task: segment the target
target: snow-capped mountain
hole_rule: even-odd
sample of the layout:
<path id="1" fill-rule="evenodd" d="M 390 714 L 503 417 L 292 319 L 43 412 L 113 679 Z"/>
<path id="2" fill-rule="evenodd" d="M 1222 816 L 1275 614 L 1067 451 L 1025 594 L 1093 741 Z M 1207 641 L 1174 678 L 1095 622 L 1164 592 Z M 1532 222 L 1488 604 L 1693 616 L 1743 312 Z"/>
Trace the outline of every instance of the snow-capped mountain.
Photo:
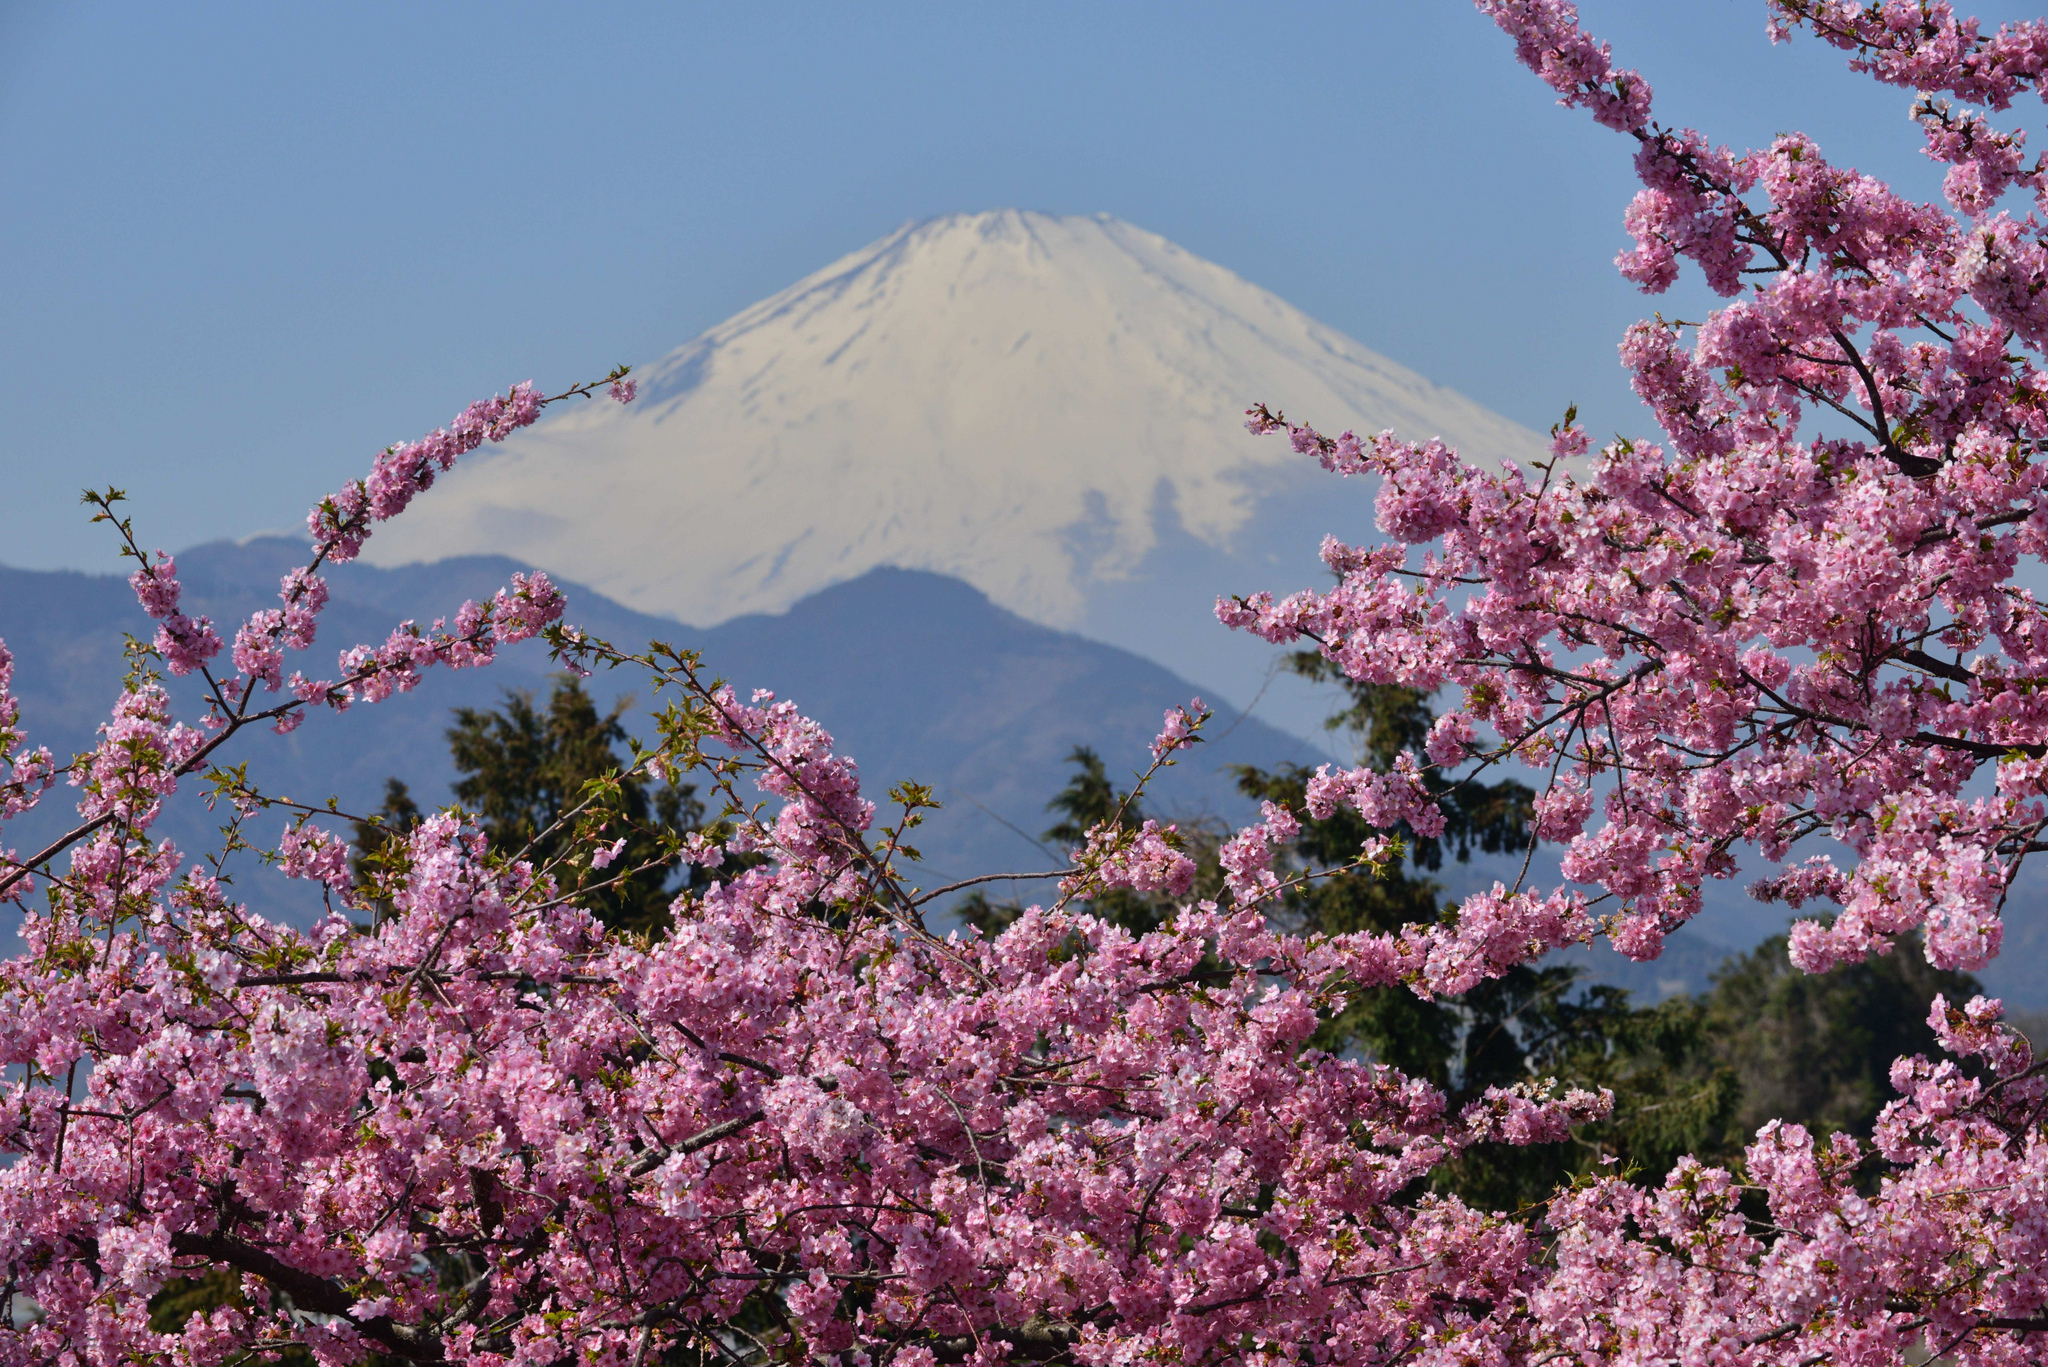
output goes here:
<path id="1" fill-rule="evenodd" d="M 1248 695 L 1270 652 L 1264 646 L 1227 664 L 1209 608 L 1218 593 L 1315 583 L 1314 551 L 1325 531 L 1361 540 L 1371 533 L 1365 490 L 1345 490 L 1278 440 L 1245 433 L 1241 411 L 1260 400 L 1326 427 L 1444 436 L 1471 457 L 1529 457 L 1543 450 L 1534 434 L 1395 364 L 1228 271 L 1120 220 L 1005 210 L 912 223 L 756 305 L 642 370 L 637 404 L 589 403 L 470 460 L 370 544 L 382 565 L 492 552 L 545 566 L 636 609 L 704 626 L 744 613 L 773 611 L 881 564 L 930 570 L 966 579 L 1002 606 L 1038 622 L 1117 640 L 1172 667 Z"/>

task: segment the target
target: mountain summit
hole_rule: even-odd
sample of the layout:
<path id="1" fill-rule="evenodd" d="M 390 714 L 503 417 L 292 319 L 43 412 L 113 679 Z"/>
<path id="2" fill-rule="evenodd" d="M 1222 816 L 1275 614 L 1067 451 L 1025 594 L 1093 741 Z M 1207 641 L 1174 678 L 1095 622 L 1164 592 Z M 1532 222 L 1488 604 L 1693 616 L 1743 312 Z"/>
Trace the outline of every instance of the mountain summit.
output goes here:
<path id="1" fill-rule="evenodd" d="M 1324 427 L 1445 437 L 1473 457 L 1540 456 L 1535 435 L 1363 347 L 1223 268 L 1118 219 L 1003 210 L 911 223 L 725 322 L 640 372 L 641 399 L 629 407 L 592 402 L 467 462 L 371 543 L 372 559 L 386 565 L 472 553 L 505 553 L 590 585 L 632 608 L 701 624 L 784 608 L 822 587 L 888 564 L 965 578 L 1003 606 L 1039 622 L 1110 634 L 1100 606 L 1171 547 L 1241 559 L 1261 508 L 1316 479 L 1324 501 L 1332 481 L 1281 443 L 1242 430 L 1242 409 L 1263 400 Z M 1217 593 L 1270 585 L 1204 581 L 1184 605 L 1198 625 Z M 1363 540 L 1364 525 L 1288 527 L 1306 556 L 1326 530 Z M 1201 673 L 1199 660 L 1166 661 Z"/>

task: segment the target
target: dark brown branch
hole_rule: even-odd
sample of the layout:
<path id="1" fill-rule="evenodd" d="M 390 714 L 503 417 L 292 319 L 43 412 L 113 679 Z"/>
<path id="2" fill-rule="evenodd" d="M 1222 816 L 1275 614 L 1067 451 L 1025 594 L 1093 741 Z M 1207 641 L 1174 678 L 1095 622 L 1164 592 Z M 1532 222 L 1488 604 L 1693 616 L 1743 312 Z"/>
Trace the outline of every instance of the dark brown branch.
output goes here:
<path id="1" fill-rule="evenodd" d="M 1894 657 L 1900 662 L 1911 665 L 1924 671 L 1965 685 L 1975 685 L 1980 681 L 1972 672 L 1958 665 L 1945 662 L 1918 649 L 1899 651 Z"/>
<path id="2" fill-rule="evenodd" d="M 1067 1358 L 1080 1339 L 1080 1330 L 1075 1326 L 1034 1317 L 1023 1325 L 1014 1327 L 1000 1326 L 984 1331 L 986 1337 L 1007 1341 L 1011 1346 L 1010 1360 L 1045 1362 Z M 971 1336 L 926 1340 L 936 1359 L 949 1364 L 961 1362 L 974 1353 L 977 1343 Z"/>
<path id="3" fill-rule="evenodd" d="M 686 1154 L 693 1153 L 740 1132 L 765 1119 L 765 1112 L 757 1109 L 744 1115 L 707 1128 L 675 1145 L 674 1151 Z"/>
<path id="4" fill-rule="evenodd" d="M 290 1297 L 297 1309 L 342 1318 L 396 1356 L 415 1361 L 438 1361 L 444 1357 L 438 1336 L 415 1327 L 394 1323 L 387 1315 L 358 1321 L 349 1313 L 358 1298 L 327 1279 L 285 1263 L 264 1249 L 225 1236 L 175 1233 L 171 1237 L 171 1249 L 178 1255 L 203 1258 L 259 1277 Z"/>
<path id="5" fill-rule="evenodd" d="M 1187 1307 L 1175 1312 L 1192 1317 L 1199 1317 L 1218 1310 L 1258 1301 L 1264 1299 L 1268 1290 L 1262 1287 L 1254 1292 L 1197 1306 Z"/>
<path id="6" fill-rule="evenodd" d="M 741 1132 L 766 1118 L 764 1111 L 756 1109 L 746 1114 L 711 1126 L 671 1146 L 662 1146 L 650 1150 L 630 1169 L 629 1175 L 636 1178 L 650 1173 L 673 1155 L 693 1153 Z"/>
<path id="7" fill-rule="evenodd" d="M 362 972 L 342 973 L 328 971 L 248 975 L 237 979 L 236 987 L 317 985 L 375 981 L 401 972 L 409 977 L 417 970 L 393 968 L 379 973 Z M 467 980 L 498 982 L 532 981 L 541 986 L 574 985 L 610 986 L 614 980 L 590 975 L 567 975 L 542 979 L 517 970 L 494 970 L 471 974 L 430 971 L 424 975 L 426 980 L 439 983 Z"/>
<path id="8" fill-rule="evenodd" d="M 784 1075 L 781 1071 L 770 1064 L 731 1052 L 722 1051 L 714 1055 L 717 1059 L 750 1069 L 774 1080 L 778 1080 Z M 825 1091 L 833 1090 L 832 1086 L 823 1086 L 824 1079 L 819 1082 Z"/>
<path id="9" fill-rule="evenodd" d="M 2048 755 L 2048 745 L 2012 742 L 2006 743 L 1983 742 L 1945 736 L 1922 730 L 1909 738 L 1912 742 L 1969 753 L 1983 759 L 1998 759 L 2010 754 L 2017 753 L 2033 759 Z"/>
<path id="10" fill-rule="evenodd" d="M 1071 868 L 1063 870 L 1045 873 L 1004 873 L 983 875 L 944 886 L 914 898 L 913 905 L 920 905 L 945 894 L 979 884 L 997 881 L 1040 881 L 1077 875 L 1081 870 Z"/>

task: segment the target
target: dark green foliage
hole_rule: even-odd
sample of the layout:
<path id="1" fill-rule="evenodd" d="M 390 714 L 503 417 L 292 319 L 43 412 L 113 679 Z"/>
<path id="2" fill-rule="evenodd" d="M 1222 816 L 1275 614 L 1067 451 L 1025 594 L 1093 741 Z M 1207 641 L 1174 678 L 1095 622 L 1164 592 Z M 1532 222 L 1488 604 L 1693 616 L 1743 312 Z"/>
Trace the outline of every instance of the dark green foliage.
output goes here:
<path id="1" fill-rule="evenodd" d="M 1689 1152 L 1715 1163 L 1733 1162 L 1739 1148 L 1732 1125 L 1741 1094 L 1739 1078 L 1718 1057 L 1710 1027 L 1699 1001 L 1682 995 L 1650 1008 L 1632 1008 L 1625 990 L 1598 985 L 1584 990 L 1583 1005 L 1597 1025 L 1576 1048 L 1553 1054 L 1534 1049 L 1536 1071 L 1561 1075 L 1580 1085 L 1608 1088 L 1615 1096 L 1611 1118 L 1589 1137 L 1626 1165 L 1654 1180 Z"/>
<path id="2" fill-rule="evenodd" d="M 373 888 L 379 872 L 399 864 L 402 838 L 417 826 L 424 816 L 405 783 L 396 777 L 388 777 L 383 802 L 370 819 L 355 821 L 351 870 L 358 888 L 366 890 Z M 389 902 L 373 897 L 379 921 L 392 912 Z"/>
<path id="3" fill-rule="evenodd" d="M 497 853 L 549 867 L 566 887 L 577 886 L 577 901 L 614 928 L 642 934 L 656 933 L 667 926 L 677 843 L 702 824 L 704 812 L 692 786 L 652 786 L 643 775 L 626 772 L 617 748 L 629 739 L 620 719 L 628 705 L 623 701 L 603 716 L 577 679 L 558 678 L 543 709 L 527 691 L 509 692 L 495 712 L 460 707 L 446 736 L 458 772 L 454 796 L 479 822 Z M 392 778 L 376 823 L 357 823 L 358 879 L 391 849 L 392 834 L 411 829 L 421 815 L 402 782 Z M 556 862 L 577 846 L 576 834 L 601 825 L 603 837 L 627 840 L 623 850 L 607 870 Z M 702 870 L 691 868 L 694 884 L 705 881 Z"/>
<path id="4" fill-rule="evenodd" d="M 950 909 L 964 922 L 983 936 L 996 936 L 1007 928 L 1024 911 L 1024 903 L 1011 899 L 997 900 L 978 890 L 965 896 Z"/>
<path id="5" fill-rule="evenodd" d="M 1076 769 L 1067 786 L 1047 804 L 1047 810 L 1061 815 L 1063 819 L 1043 832 L 1043 839 L 1063 849 L 1081 845 L 1092 828 L 1116 818 L 1121 829 L 1137 830 L 1144 819 L 1128 792 L 1119 792 L 1109 778 L 1102 758 L 1089 746 L 1075 746 L 1067 760 Z"/>
<path id="6" fill-rule="evenodd" d="M 1476 848 L 1493 854 L 1525 842 L 1532 792 L 1518 783 L 1452 785 L 1431 771 L 1428 779 L 1446 811 L 1446 831 L 1439 839 L 1423 840 L 1405 827 L 1399 832 L 1414 869 L 1395 864 L 1379 875 L 1361 869 L 1318 879 L 1290 890 L 1280 914 L 1304 934 L 1397 933 L 1406 925 L 1435 922 L 1443 912 L 1441 888 L 1420 871 L 1440 869 L 1446 848 L 1463 861 Z M 1343 1015 L 1327 1024 L 1318 1043 L 1335 1050 L 1355 1048 L 1443 1086 L 1469 1074 L 1482 1087 L 1522 1075 L 1515 1033 L 1509 1026 L 1517 1012 L 1556 997 L 1568 984 L 1524 968 L 1527 979 L 1480 989 L 1489 1001 L 1425 1002 L 1403 988 L 1357 992 Z M 1326 723 L 1352 734 L 1361 763 L 1385 773 L 1403 750 L 1420 751 L 1434 717 L 1424 696 L 1412 689 L 1360 684 L 1343 678 L 1320 654 L 1300 651 L 1289 658 L 1290 667 L 1307 678 L 1343 685 L 1348 703 Z M 1313 772 L 1295 765 L 1275 770 L 1239 768 L 1239 786 L 1248 796 L 1285 805 L 1304 819 L 1292 852 L 1294 864 L 1305 870 L 1337 869 L 1352 863 L 1364 841 L 1380 833 L 1347 808 L 1319 821 L 1306 817 L 1305 789 Z"/>
<path id="7" fill-rule="evenodd" d="M 1319 1042 L 1330 1048 L 1358 1050 L 1443 1086 L 1456 1106 L 1493 1086 L 1540 1076 L 1615 1092 L 1612 1119 L 1549 1151 L 1495 1147 L 1468 1155 L 1447 1169 L 1443 1184 L 1474 1200 L 1504 1206 L 1537 1198 L 1605 1153 L 1654 1181 L 1683 1153 L 1733 1165 L 1759 1126 L 1775 1117 L 1803 1124 L 1820 1136 L 1841 1130 L 1867 1137 L 1881 1108 L 1894 1098 L 1887 1071 L 1899 1054 L 1939 1053 L 1925 1021 L 1935 994 L 1965 1001 L 1980 989 L 1970 976 L 1929 968 L 1911 936 L 1891 954 L 1815 977 L 1791 967 L 1782 935 L 1728 962 L 1708 993 L 1638 1009 L 1619 988 L 1582 986 L 1571 968 L 1522 966 L 1457 998 L 1425 1002 L 1399 987 L 1357 993 L 1342 1015 L 1326 1023 Z M 1412 842 L 1410 869 L 1346 872 L 1295 891 L 1284 909 L 1304 932 L 1392 931 L 1439 917 L 1440 890 L 1421 871 L 1438 869 L 1446 849 L 1458 859 L 1522 848 L 1532 793 L 1519 783 L 1455 784 L 1432 775 L 1432 787 L 1443 795 L 1448 827 L 1439 841 Z M 1415 691 L 1345 681 L 1321 655 L 1305 652 L 1291 658 L 1298 673 L 1345 687 L 1349 703 L 1329 723 L 1356 736 L 1361 761 L 1384 771 L 1403 749 L 1421 749 L 1434 716 Z M 1293 854 L 1304 869 L 1341 866 L 1371 832 L 1355 816 L 1341 811 L 1326 822 L 1305 821 Z M 1300 809 L 1305 771 L 1240 771 L 1245 792 Z"/>
<path id="8" fill-rule="evenodd" d="M 169 1282 L 149 1301 L 149 1325 L 157 1333 L 178 1333 L 185 1329 L 194 1313 L 205 1315 L 223 1306 L 247 1307 L 239 1274 L 224 1268 L 214 1268 L 199 1278 L 180 1278 Z M 312 1367 L 316 1359 L 304 1346 L 292 1345 L 255 1356 L 250 1360 L 286 1367 Z M 372 1353 L 364 1359 L 364 1367 L 382 1367 L 390 1360 Z"/>
<path id="9" fill-rule="evenodd" d="M 1566 1085 L 1611 1087 L 1617 1095 L 1615 1115 L 1571 1143 L 1534 1149 L 1488 1145 L 1446 1166 L 1436 1185 L 1471 1200 L 1506 1209 L 1544 1198 L 1561 1181 L 1596 1166 L 1603 1153 L 1647 1171 L 1662 1172 L 1681 1153 L 1718 1145 L 1737 1100 L 1733 1077 L 1710 1057 L 1702 1014 L 1688 1003 L 1639 1010 L 1620 989 L 1583 986 L 1572 968 L 1523 965 L 1458 997 L 1425 1001 L 1403 986 L 1354 991 L 1341 1014 L 1325 1022 L 1316 1042 L 1334 1051 L 1363 1053 L 1444 1088 L 1453 1109 L 1481 1097 L 1488 1088 L 1553 1076 Z M 1436 922 L 1446 911 L 1440 886 L 1428 877 L 1445 859 L 1525 850 L 1533 792 L 1520 782 L 1446 779 L 1432 769 L 1426 777 L 1446 816 L 1446 830 L 1433 840 L 1400 830 L 1408 860 L 1378 872 L 1347 866 L 1375 831 L 1346 809 L 1321 822 L 1305 817 L 1306 769 L 1239 770 L 1240 786 L 1247 795 L 1284 804 L 1305 818 L 1291 858 L 1298 870 L 1344 870 L 1291 889 L 1278 915 L 1303 934 L 1398 933 L 1404 926 Z M 1327 724 L 1352 736 L 1360 762 L 1384 773 L 1404 750 L 1421 751 L 1435 716 L 1418 690 L 1351 682 L 1318 653 L 1301 651 L 1288 662 L 1303 677 L 1344 687 L 1347 703 Z"/>
<path id="10" fill-rule="evenodd" d="M 1440 1172 L 1437 1185 L 1470 1201 L 1508 1209 L 1542 1200 L 1559 1184 L 1602 1167 L 1606 1159 L 1654 1181 L 1688 1152 L 1721 1162 L 1734 1156 L 1726 1140 L 1741 1090 L 1731 1070 L 1717 1061 L 1700 1005 L 1683 997 L 1652 1008 L 1636 1008 L 1621 988 L 1583 985 L 1572 968 L 1523 966 L 1442 1004 L 1462 1026 L 1456 1069 L 1444 1084 L 1454 1106 L 1477 1098 L 1489 1087 L 1552 1077 L 1565 1087 L 1607 1088 L 1615 1097 L 1610 1119 L 1584 1128 L 1569 1143 L 1536 1147 L 1485 1145 L 1462 1156 Z"/>
<path id="11" fill-rule="evenodd" d="M 1916 937 L 1907 937 L 1890 953 L 1818 975 L 1805 974 L 1789 964 L 1783 935 L 1725 963 L 1703 1003 L 1717 1056 L 1740 1080 L 1742 1097 L 1735 1128 L 1746 1137 L 1772 1117 L 1799 1121 L 1818 1133 L 1845 1131 L 1867 1138 L 1881 1109 L 1896 1096 L 1887 1073 L 1894 1057 L 1915 1054 L 1942 1057 L 1927 1019 L 1931 1001 L 1938 993 L 1959 1004 L 1982 992 L 1980 984 L 1968 974 L 1928 966 Z"/>
<path id="12" fill-rule="evenodd" d="M 193 1313 L 207 1313 L 223 1305 L 243 1305 L 239 1273 L 217 1268 L 198 1278 L 180 1278 L 166 1283 L 150 1303 L 150 1327 L 154 1332 L 165 1333 L 182 1330 Z M 304 1352 L 300 1350 L 301 1360 L 305 1360 Z"/>
<path id="13" fill-rule="evenodd" d="M 1379 772 L 1388 772 L 1404 749 L 1421 755 L 1435 716 L 1422 692 L 1404 687 L 1360 684 L 1347 678 L 1320 652 L 1302 651 L 1288 656 L 1288 668 L 1313 682 L 1340 685 L 1347 695 L 1347 705 L 1325 720 L 1325 728 L 1353 736 L 1359 762 Z M 1447 816 L 1443 836 L 1424 840 L 1403 829 L 1418 869 L 1440 870 L 1446 847 L 1463 863 L 1475 849 L 1488 854 L 1525 850 L 1534 792 L 1513 779 L 1485 785 L 1474 780 L 1455 782 L 1430 769 L 1424 778 Z M 1243 766 L 1239 785 L 1254 796 L 1263 796 L 1253 782 L 1262 772 Z M 1290 765 L 1277 773 L 1305 782 L 1310 771 Z M 1367 830 L 1354 816 L 1351 821 L 1361 831 Z"/>

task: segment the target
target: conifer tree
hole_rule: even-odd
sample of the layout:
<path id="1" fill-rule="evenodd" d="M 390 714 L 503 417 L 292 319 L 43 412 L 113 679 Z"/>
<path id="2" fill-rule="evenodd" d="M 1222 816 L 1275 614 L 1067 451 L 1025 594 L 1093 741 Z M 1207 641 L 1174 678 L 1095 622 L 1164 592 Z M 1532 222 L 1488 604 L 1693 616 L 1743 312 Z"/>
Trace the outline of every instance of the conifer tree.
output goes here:
<path id="1" fill-rule="evenodd" d="M 578 679 L 564 675 L 556 680 L 543 707 L 527 691 L 509 690 L 497 710 L 458 708 L 446 736 L 459 777 L 453 794 L 490 838 L 493 848 L 548 866 L 572 848 L 579 824 L 626 843 L 604 868 L 576 867 L 569 876 L 582 879 L 582 903 L 609 926 L 645 934 L 666 926 L 680 838 L 703 827 L 704 810 L 693 785 L 655 785 L 622 762 L 617 748 L 630 740 L 621 721 L 631 703 L 623 698 L 603 715 Z M 417 827 L 422 815 L 405 782 L 389 778 L 384 801 L 374 821 L 356 823 L 356 864 L 359 882 L 373 862 L 386 856 L 395 838 Z M 691 867 L 695 887 L 706 881 L 701 869 Z"/>

